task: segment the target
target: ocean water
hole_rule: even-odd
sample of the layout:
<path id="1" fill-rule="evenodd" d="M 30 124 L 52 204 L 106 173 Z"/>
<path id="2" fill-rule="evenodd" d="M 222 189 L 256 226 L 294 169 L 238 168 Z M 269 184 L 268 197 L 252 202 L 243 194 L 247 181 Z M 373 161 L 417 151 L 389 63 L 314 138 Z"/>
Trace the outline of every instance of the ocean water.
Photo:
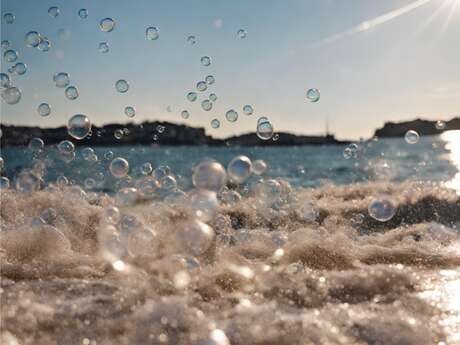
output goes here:
<path id="1" fill-rule="evenodd" d="M 359 143 L 357 158 L 344 159 L 344 147 L 289 147 L 284 148 L 128 147 L 93 148 L 99 160 L 88 161 L 82 158 L 83 148 L 78 149 L 75 160 L 65 163 L 53 147 L 32 154 L 28 148 L 2 148 L 6 175 L 10 177 L 12 188 L 1 190 L 0 272 L 0 300 L 2 307 L 1 344 L 81 344 L 262 345 L 321 345 L 340 344 L 431 345 L 460 344 L 460 132 L 447 132 L 438 137 L 422 137 L 416 145 L 410 145 L 401 139 L 383 139 Z M 253 176 L 245 183 L 220 192 L 218 202 L 209 195 L 193 190 L 191 181 L 192 169 L 199 161 L 212 158 L 226 166 L 233 157 L 241 154 L 267 161 L 268 171 L 260 177 Z M 179 188 L 157 188 L 149 198 L 142 191 L 140 165 L 150 161 L 154 168 L 167 165 Z M 370 202 L 383 196 L 392 199 L 395 214 L 388 221 L 378 221 L 369 215 Z M 108 172 L 109 160 L 104 158 L 108 151 L 129 161 L 131 178 L 114 179 Z M 15 191 L 15 177 L 24 169 L 31 169 L 41 180 L 35 191 Z M 66 185 L 55 183 L 58 176 L 65 176 L 73 183 Z M 97 183 L 85 188 L 89 177 Z"/>

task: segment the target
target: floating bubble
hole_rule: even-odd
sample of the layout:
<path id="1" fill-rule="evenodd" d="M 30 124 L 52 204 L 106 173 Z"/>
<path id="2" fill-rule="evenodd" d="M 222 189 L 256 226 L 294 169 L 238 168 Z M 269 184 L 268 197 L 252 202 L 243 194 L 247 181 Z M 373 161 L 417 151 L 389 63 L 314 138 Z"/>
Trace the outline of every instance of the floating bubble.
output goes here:
<path id="1" fill-rule="evenodd" d="M 209 96 L 209 100 L 213 102 L 216 102 L 217 100 L 217 95 L 215 93 L 211 93 Z"/>
<path id="2" fill-rule="evenodd" d="M 156 132 L 162 133 L 164 132 L 166 127 L 162 125 L 157 125 L 156 130 L 158 131 Z"/>
<path id="3" fill-rule="evenodd" d="M 90 190 L 95 188 L 97 184 L 95 180 L 94 179 L 89 177 L 84 180 L 84 185 L 87 190 Z"/>
<path id="4" fill-rule="evenodd" d="M 39 33 L 35 31 L 29 31 L 25 36 L 25 42 L 28 47 L 38 47 L 39 44 L 41 40 L 41 37 Z"/>
<path id="5" fill-rule="evenodd" d="M 309 99 L 312 102 L 318 102 L 320 99 L 320 91 L 318 89 L 314 88 L 308 90 L 306 95 L 308 100 Z"/>
<path id="6" fill-rule="evenodd" d="M 265 161 L 261 160 L 257 160 L 252 163 L 252 172 L 257 175 L 261 175 L 264 174 L 267 169 L 267 165 Z"/>
<path id="7" fill-rule="evenodd" d="M 1 177 L 0 178 L 0 190 L 8 189 L 10 186 L 10 182 L 8 178 L 3 176 Z"/>
<path id="8" fill-rule="evenodd" d="M 4 54 L 4 58 L 7 62 L 11 63 L 16 61 L 18 57 L 18 53 L 14 50 L 12 49 L 8 49 Z"/>
<path id="9" fill-rule="evenodd" d="M 391 198 L 386 196 L 383 196 L 378 198 L 371 201 L 368 207 L 368 212 L 371 217 L 381 222 L 385 222 L 390 220 L 394 216 L 396 211 L 396 207 L 395 203 Z"/>
<path id="10" fill-rule="evenodd" d="M 228 165 L 227 170 L 228 176 L 230 180 L 236 183 L 240 184 L 244 182 L 251 174 L 252 170 L 252 163 L 248 156 L 240 155 L 233 158 Z"/>
<path id="11" fill-rule="evenodd" d="M 111 163 L 110 164 L 109 169 L 111 173 L 114 177 L 119 178 L 125 177 L 128 173 L 129 169 L 129 164 L 127 160 L 121 157 L 116 157 L 118 158 L 113 159 Z"/>
<path id="12" fill-rule="evenodd" d="M 90 133 L 91 129 L 91 123 L 88 117 L 82 114 L 78 114 L 71 117 L 68 122 L 67 127 L 69 135 L 76 139 L 80 140 L 84 138 Z"/>
<path id="13" fill-rule="evenodd" d="M 37 47 L 40 50 L 46 52 L 51 48 L 51 43 L 48 39 L 47 37 L 41 37 L 40 42 Z"/>
<path id="14" fill-rule="evenodd" d="M 145 197 L 152 197 L 158 189 L 160 186 L 158 182 L 155 178 L 151 176 L 147 176 L 147 177 L 140 179 L 136 184 L 136 186 L 141 194 Z"/>
<path id="15" fill-rule="evenodd" d="M 104 153 L 104 159 L 107 160 L 112 160 L 114 156 L 114 153 L 111 151 L 106 151 L 108 152 Z"/>
<path id="16" fill-rule="evenodd" d="M 260 182 L 255 186 L 254 190 L 258 203 L 269 205 L 277 200 L 281 195 L 281 186 L 279 182 L 273 179 L 265 180 Z"/>
<path id="17" fill-rule="evenodd" d="M 206 66 L 206 67 L 211 65 L 211 61 L 210 57 L 206 56 L 203 56 L 200 61 L 202 62 L 200 63 L 204 66 Z"/>
<path id="18" fill-rule="evenodd" d="M 436 129 L 439 130 L 445 130 L 447 126 L 446 122 L 441 120 L 438 120 L 435 125 Z"/>
<path id="19" fill-rule="evenodd" d="M 6 87 L 8 88 L 2 90 L 1 95 L 2 99 L 8 104 L 12 105 L 17 104 L 20 100 L 22 96 L 21 90 L 19 88 L 15 87 Z"/>
<path id="20" fill-rule="evenodd" d="M 172 191 L 176 189 L 177 187 L 177 183 L 176 179 L 172 176 L 170 175 L 166 175 L 159 180 L 159 184 L 162 190 L 163 189 L 165 191 Z"/>
<path id="21" fill-rule="evenodd" d="M 227 121 L 232 122 L 236 122 L 238 118 L 238 114 L 235 110 L 231 109 L 232 110 L 227 111 L 225 115 Z"/>
<path id="22" fill-rule="evenodd" d="M 55 83 L 56 87 L 63 88 L 67 87 L 70 83 L 70 77 L 68 73 L 62 72 L 61 72 L 54 74 L 53 79 L 53 80 Z"/>
<path id="23" fill-rule="evenodd" d="M 247 36 L 247 34 L 246 30 L 242 29 L 241 29 L 237 31 L 237 37 L 241 39 L 245 39 Z"/>
<path id="24" fill-rule="evenodd" d="M 68 86 L 65 90 L 65 94 L 66 98 L 70 100 L 74 100 L 78 98 L 79 97 L 79 93 L 77 88 L 74 86 Z"/>
<path id="25" fill-rule="evenodd" d="M 106 42 L 101 42 L 100 44 L 99 42 L 98 48 L 99 52 L 104 54 L 109 52 L 110 48 L 109 44 Z"/>
<path id="26" fill-rule="evenodd" d="M 212 109 L 212 105 L 213 106 L 211 101 L 207 100 L 203 100 L 201 103 L 201 105 L 202 109 L 206 111 L 210 111 Z"/>
<path id="27" fill-rule="evenodd" d="M 205 79 L 206 83 L 209 85 L 211 85 L 215 83 L 215 79 L 214 76 L 210 75 L 208 75 Z"/>
<path id="28" fill-rule="evenodd" d="M 273 135 L 272 140 L 274 141 L 278 141 L 280 136 L 279 135 L 278 133 L 277 133 Z"/>
<path id="29" fill-rule="evenodd" d="M 211 227 L 204 223 L 198 220 L 193 220 L 188 222 L 184 222 L 180 229 L 181 235 L 180 237 L 183 242 L 184 246 L 194 255 L 198 256 L 205 253 L 209 249 L 213 242 L 215 237 L 214 231 Z"/>
<path id="30" fill-rule="evenodd" d="M 127 117 L 132 118 L 135 116 L 136 112 L 135 108 L 132 106 L 127 106 L 126 108 L 125 106 L 124 112 Z"/>
<path id="31" fill-rule="evenodd" d="M 115 28 L 116 22 L 111 18 L 105 18 L 101 20 L 99 24 L 101 31 L 106 32 L 111 32 Z"/>
<path id="32" fill-rule="evenodd" d="M 349 159 L 353 158 L 354 154 L 354 153 L 350 147 L 346 147 L 343 152 L 343 157 L 348 160 Z"/>
<path id="33" fill-rule="evenodd" d="M 3 18 L 6 24 L 10 24 L 14 23 L 15 19 L 15 18 L 14 14 L 10 13 L 5 13 L 3 16 Z"/>
<path id="34" fill-rule="evenodd" d="M 253 107 L 250 105 L 245 105 L 243 108 L 243 113 L 246 115 L 252 115 L 253 113 Z"/>
<path id="35" fill-rule="evenodd" d="M 10 77 L 5 73 L 0 73 L 0 87 L 2 88 L 6 88 L 10 86 L 11 84 Z"/>
<path id="36" fill-rule="evenodd" d="M 10 41 L 6 40 L 2 40 L 1 43 L 1 49 L 6 50 L 8 50 L 11 46 L 11 45 Z"/>
<path id="37" fill-rule="evenodd" d="M 51 112 L 51 107 L 46 103 L 42 103 L 38 106 L 37 110 L 38 114 L 43 117 L 49 116 Z"/>
<path id="38" fill-rule="evenodd" d="M 41 181 L 39 177 L 31 171 L 26 170 L 21 172 L 20 172 L 16 178 L 16 184 L 15 182 L 16 188 L 17 190 L 22 193 L 31 193 L 38 190 L 40 186 Z"/>
<path id="39" fill-rule="evenodd" d="M 201 81 L 197 83 L 196 87 L 198 91 L 203 92 L 207 90 L 207 83 L 205 81 Z"/>
<path id="40" fill-rule="evenodd" d="M 192 35 L 191 35 L 187 37 L 187 42 L 191 45 L 195 45 L 197 42 L 196 36 Z"/>
<path id="41" fill-rule="evenodd" d="M 418 133 L 417 132 L 413 130 L 410 130 L 406 132 L 405 137 L 405 141 L 409 144 L 415 144 L 419 141 L 420 137 Z"/>
<path id="42" fill-rule="evenodd" d="M 81 152 L 82 156 L 84 160 L 88 160 L 88 161 L 92 159 L 92 155 L 93 157 L 95 154 L 95 150 L 90 147 L 85 147 Z"/>
<path id="43" fill-rule="evenodd" d="M 78 16 L 82 19 L 86 19 L 88 16 L 88 10 L 84 8 L 80 9 L 78 12 Z"/>
<path id="44" fill-rule="evenodd" d="M 260 139 L 264 140 L 268 140 L 272 138 L 274 133 L 273 125 L 272 125 L 270 121 L 266 120 L 268 121 L 263 121 L 258 123 L 257 128 L 257 135 Z"/>
<path id="45" fill-rule="evenodd" d="M 60 13 L 60 9 L 58 7 L 54 6 L 53 6 L 48 9 L 48 13 L 51 17 L 56 18 Z"/>
<path id="46" fill-rule="evenodd" d="M 109 223 L 113 224 L 117 224 L 120 220 L 121 219 L 121 215 L 119 210 L 117 207 L 113 206 L 107 206 L 104 210 L 103 215 L 103 219 Z"/>
<path id="47" fill-rule="evenodd" d="M 187 99 L 191 102 L 192 102 L 196 101 L 197 97 L 197 93 L 193 92 L 189 92 L 187 95 Z"/>
<path id="48" fill-rule="evenodd" d="M 184 119 L 188 119 L 190 117 L 190 113 L 186 110 L 183 110 L 181 113 L 181 117 Z"/>
<path id="49" fill-rule="evenodd" d="M 220 126 L 220 121 L 217 119 L 213 119 L 211 122 L 211 127 L 215 129 L 218 129 Z"/>
<path id="50" fill-rule="evenodd" d="M 152 173 L 153 169 L 152 164 L 149 162 L 145 162 L 147 163 L 142 164 L 141 169 L 140 169 L 142 174 L 144 175 L 148 175 Z"/>
<path id="51" fill-rule="evenodd" d="M 68 178 L 63 175 L 61 175 L 57 177 L 56 181 L 56 185 L 60 187 L 64 187 L 68 185 L 69 183 Z"/>
<path id="52" fill-rule="evenodd" d="M 114 131 L 114 137 L 119 140 L 124 136 L 124 133 L 122 129 L 118 129 Z"/>
<path id="53" fill-rule="evenodd" d="M 43 150 L 44 146 L 44 143 L 42 139 L 40 138 L 33 138 L 29 141 L 28 148 L 35 152 L 39 152 Z"/>
<path id="54" fill-rule="evenodd" d="M 120 93 L 126 93 L 129 89 L 129 84 L 126 80 L 120 79 L 122 80 L 118 80 L 115 85 L 116 90 Z"/>
<path id="55" fill-rule="evenodd" d="M 14 72 L 19 75 L 22 75 L 26 73 L 27 69 L 27 65 L 21 62 L 17 62 L 13 67 Z"/>
<path id="56" fill-rule="evenodd" d="M 169 166 L 167 166 L 161 165 L 156 168 L 153 173 L 154 177 L 158 180 L 161 180 L 162 178 L 171 174 L 171 170 Z"/>
<path id="57" fill-rule="evenodd" d="M 158 28 L 154 27 L 149 27 L 146 29 L 146 33 L 145 33 L 147 40 L 157 40 L 159 37 L 159 32 Z"/>
<path id="58" fill-rule="evenodd" d="M 221 190 L 224 186 L 226 182 L 226 172 L 224 168 L 220 163 L 212 161 L 206 161 L 197 165 L 193 170 L 192 180 L 194 185 L 197 189 L 204 189 L 213 191 L 217 192 Z"/>
<path id="59" fill-rule="evenodd" d="M 242 198 L 240 194 L 236 191 L 232 190 L 223 190 L 220 194 L 220 198 L 223 203 L 229 205 L 234 205 L 238 203 Z"/>
<path id="60" fill-rule="evenodd" d="M 64 141 L 59 142 L 57 146 L 58 151 L 62 154 L 70 154 L 75 151 L 75 147 L 73 143 L 72 142 L 68 140 L 64 140 Z"/>

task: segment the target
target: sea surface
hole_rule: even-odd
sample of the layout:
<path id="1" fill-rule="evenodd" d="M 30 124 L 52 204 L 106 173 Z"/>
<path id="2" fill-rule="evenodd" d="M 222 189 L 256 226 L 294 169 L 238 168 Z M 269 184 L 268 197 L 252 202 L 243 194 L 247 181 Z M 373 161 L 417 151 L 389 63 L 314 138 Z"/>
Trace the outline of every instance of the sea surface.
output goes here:
<path id="1" fill-rule="evenodd" d="M 252 148 L 164 147 L 160 145 L 149 147 L 94 147 L 94 153 L 79 147 L 73 160 L 65 159 L 51 146 L 39 152 L 30 148 L 3 148 L 4 173 L 11 181 L 11 188 L 1 189 L 0 274 L 1 344 L 132 345 L 151 344 L 194 345 L 460 345 L 460 132 L 450 131 L 436 137 L 421 137 L 417 144 L 408 144 L 402 139 L 382 139 L 358 142 L 352 158 L 344 158 L 345 146 Z M 254 161 L 263 159 L 269 167 L 262 176 L 253 176 L 243 185 L 231 184 L 217 196 L 192 188 L 192 168 L 203 160 L 217 160 L 225 166 L 236 156 L 244 154 Z M 107 166 L 114 157 L 124 157 L 130 165 L 129 178 L 114 179 Z M 386 220 L 373 218 L 368 207 L 376 200 L 390 200 L 392 215 Z M 146 180 L 140 168 L 147 161 L 153 165 L 153 177 L 169 176 L 167 187 L 136 182 Z M 20 171 L 31 171 L 38 180 Z M 142 188 L 155 186 L 148 193 Z"/>

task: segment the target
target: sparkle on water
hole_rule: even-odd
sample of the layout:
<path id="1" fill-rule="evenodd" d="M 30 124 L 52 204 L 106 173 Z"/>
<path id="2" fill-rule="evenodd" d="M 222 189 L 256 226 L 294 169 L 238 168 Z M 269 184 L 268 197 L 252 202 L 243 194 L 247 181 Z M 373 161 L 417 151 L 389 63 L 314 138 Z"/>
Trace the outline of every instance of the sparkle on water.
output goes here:
<path id="1" fill-rule="evenodd" d="M 116 22 L 111 18 L 105 18 L 101 20 L 99 24 L 101 31 L 106 32 L 112 32 L 116 25 Z"/>
<path id="2" fill-rule="evenodd" d="M 78 98 L 79 97 L 79 93 L 77 88 L 74 86 L 68 86 L 65 90 L 65 96 L 70 100 L 74 100 Z"/>
<path id="3" fill-rule="evenodd" d="M 369 204 L 368 208 L 368 212 L 371 217 L 378 221 L 383 222 L 389 221 L 395 214 L 396 210 L 396 206 L 394 201 L 390 197 L 382 196 L 372 200 Z"/>
<path id="4" fill-rule="evenodd" d="M 238 118 L 238 114 L 235 110 L 231 109 L 226 112 L 225 116 L 227 120 L 227 121 L 232 122 L 236 122 Z"/>
<path id="5" fill-rule="evenodd" d="M 318 102 L 320 99 L 320 91 L 318 89 L 314 88 L 308 90 L 306 95 L 308 100 L 309 99 L 312 102 Z"/>
<path id="6" fill-rule="evenodd" d="M 157 40 L 159 37 L 159 32 L 158 28 L 152 26 L 147 28 L 145 33 L 147 40 Z"/>
<path id="7" fill-rule="evenodd" d="M 42 103 L 38 106 L 37 110 L 39 115 L 43 117 L 49 116 L 51 112 L 51 108 L 49 104 L 47 103 Z"/>
<path id="8" fill-rule="evenodd" d="M 232 159 L 228 165 L 227 169 L 227 173 L 230 180 L 236 183 L 240 184 L 244 182 L 251 174 L 252 170 L 252 162 L 248 157 L 243 155 L 239 155 Z"/>
<path id="9" fill-rule="evenodd" d="M 67 126 L 68 131 L 69 135 L 76 139 L 80 140 L 83 139 L 90 133 L 91 129 L 91 123 L 88 117 L 82 114 L 76 114 L 69 119 Z"/>
<path id="10" fill-rule="evenodd" d="M 126 93 L 129 89 L 129 84 L 126 80 L 120 79 L 122 80 L 118 80 L 115 85 L 116 90 L 120 93 Z"/>
<path id="11" fill-rule="evenodd" d="M 116 157 L 118 158 L 113 159 L 111 163 L 110 164 L 109 169 L 112 175 L 117 178 L 121 178 L 126 176 L 128 174 L 129 170 L 129 164 L 127 160 L 121 157 Z"/>
<path id="12" fill-rule="evenodd" d="M 211 65 L 211 61 L 210 57 L 206 56 L 203 56 L 200 61 L 202 62 L 200 63 L 204 66 L 206 66 L 206 67 Z"/>
<path id="13" fill-rule="evenodd" d="M 414 144 L 418 143 L 418 142 L 420 138 L 419 134 L 415 131 L 414 130 L 410 130 L 406 132 L 405 137 L 405 141 L 409 144 Z"/>

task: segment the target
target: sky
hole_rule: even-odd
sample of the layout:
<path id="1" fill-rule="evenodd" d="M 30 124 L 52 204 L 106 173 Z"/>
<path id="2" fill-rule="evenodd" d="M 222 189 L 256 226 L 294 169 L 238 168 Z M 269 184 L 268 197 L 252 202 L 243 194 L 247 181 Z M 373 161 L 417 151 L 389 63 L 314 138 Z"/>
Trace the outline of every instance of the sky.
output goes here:
<path id="1" fill-rule="evenodd" d="M 11 76 L 14 85 L 22 89 L 22 99 L 17 105 L 11 105 L 1 102 L 1 122 L 5 124 L 32 125 L 51 127 L 64 125 L 73 114 L 85 114 L 96 124 L 152 121 L 159 120 L 204 127 L 209 134 L 219 138 L 256 130 L 257 118 L 264 115 L 270 119 L 276 131 L 303 134 L 324 134 L 327 120 L 331 131 L 340 139 L 368 138 L 387 121 L 409 120 L 419 117 L 436 120 L 460 116 L 460 0 L 201 0 L 65 0 L 47 1 L 25 0 L 1 0 L 1 40 L 9 40 L 19 55 L 18 61 L 27 63 L 27 74 Z M 74 101 L 66 99 L 64 90 L 54 86 L 53 75 L 57 72 L 67 72 L 81 95 Z M 24 35 L 34 29 L 51 40 L 52 46 L 47 53 L 25 46 Z M 203 93 L 196 91 L 196 84 L 208 75 L 213 75 L 217 81 Z M 218 98 L 210 112 L 202 111 L 200 102 L 214 92 Z M 107 17 L 113 18 L 117 24 L 112 32 L 102 32 L 99 27 L 100 20 Z M 321 90 L 321 101 L 312 104 L 305 96 L 309 87 Z M 116 93 L 114 84 L 119 79 L 126 79 L 131 86 L 125 94 Z M 158 27 L 160 34 L 159 40 L 149 41 L 144 35 L 148 26 Z M 43 102 L 50 104 L 53 112 L 47 117 L 38 116 L 37 107 Z M 235 109 L 239 114 L 238 121 L 231 123 L 225 120 L 225 111 Z M 124 113 L 125 106 L 135 106 L 137 115 L 131 121 Z M 108 42 L 111 50 L 105 55 L 98 51 L 99 42 Z M 199 93 L 198 102 L 191 103 L 185 97 L 191 90 Z M 60 15 L 53 19 L 47 12 L 50 6 L 59 6 Z M 2 18 L 8 11 L 15 15 L 15 23 L 7 24 Z M 253 105 L 254 115 L 244 115 L 242 109 L 245 104 Z M 209 122 L 216 117 L 222 123 L 219 129 L 212 129 Z M 212 62 L 209 67 L 202 66 L 199 59 L 208 55 Z M 89 14 L 86 20 L 78 16 L 79 8 L 86 8 Z M 6 73 L 11 65 L 2 58 L 1 70 Z M 194 46 L 187 42 L 188 35 L 196 35 L 197 42 Z M 241 40 L 237 35 L 239 28 L 247 31 L 247 37 Z M 180 117 L 182 110 L 188 110 L 191 115 L 186 121 Z M 62 28 L 67 34 L 63 38 L 57 33 Z"/>

